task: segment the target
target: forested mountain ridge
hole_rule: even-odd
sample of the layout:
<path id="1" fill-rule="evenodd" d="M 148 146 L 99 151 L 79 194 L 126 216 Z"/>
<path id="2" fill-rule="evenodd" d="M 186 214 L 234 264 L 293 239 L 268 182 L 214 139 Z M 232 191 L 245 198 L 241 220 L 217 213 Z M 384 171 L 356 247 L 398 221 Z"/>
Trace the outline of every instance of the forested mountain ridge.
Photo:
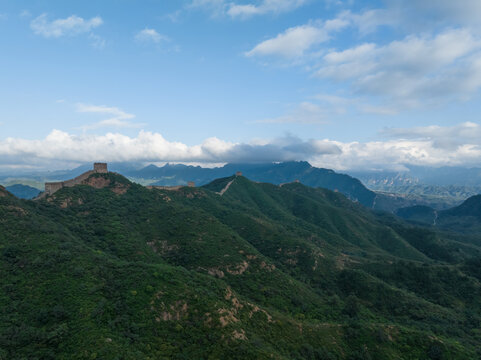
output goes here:
<path id="1" fill-rule="evenodd" d="M 278 185 L 298 180 L 307 186 L 325 188 L 342 193 L 352 200 L 360 203 L 369 208 L 393 212 L 399 208 L 417 205 L 430 206 L 439 209 L 445 209 L 457 205 L 471 195 L 477 193 L 475 188 L 470 189 L 451 187 L 444 188 L 436 187 L 425 188 L 419 185 L 397 188 L 367 188 L 358 178 L 329 169 L 315 167 L 304 161 L 292 161 L 278 163 L 238 164 L 234 163 L 212 168 L 179 164 L 166 164 L 161 167 L 150 165 L 143 167 L 139 164 L 121 163 L 110 164 L 111 170 L 124 174 L 132 181 L 145 185 L 172 186 L 184 185 L 193 180 L 199 187 L 216 179 L 229 176 L 238 171 L 242 172 L 244 176 L 254 181 L 266 182 Z M 17 179 L 11 176 L 3 177 L 3 184 L 10 184 L 17 182 L 18 184 L 33 185 L 41 189 L 44 182 L 61 181 L 76 177 L 89 169 L 91 165 L 84 165 L 71 170 L 26 174 Z"/>
<path id="2" fill-rule="evenodd" d="M 460 235 L 455 238 L 406 224 L 389 215 L 373 213 L 338 193 L 291 183 L 280 186 L 252 182 L 241 176 L 219 179 L 201 188 L 182 188 L 177 191 L 147 189 L 115 174 L 94 174 L 87 185 L 65 188 L 39 202 L 19 200 L 0 188 L 0 270 L 5 276 L 0 277 L 0 358 L 157 359 L 247 359 L 476 359 L 481 342 L 478 330 L 481 319 L 481 276 L 476 269 L 481 250 L 471 240 Z"/>
<path id="3" fill-rule="evenodd" d="M 258 164 L 226 164 L 225 166 L 217 168 L 205 168 L 182 165 L 166 165 L 160 168 L 152 165 L 136 172 L 135 177 L 159 179 L 155 184 L 160 185 L 168 185 L 185 184 L 189 181 L 193 181 L 200 185 L 208 183 L 218 178 L 228 176 L 238 171 L 242 172 L 244 176 L 254 181 L 258 181 L 276 184 L 291 182 L 298 180 L 304 184 L 314 187 L 320 187 L 338 191 L 342 193 L 353 200 L 358 201 L 368 207 L 372 207 L 376 194 L 368 189 L 358 180 L 348 175 L 337 173 L 333 170 L 313 167 L 307 162 L 303 161 L 293 162 Z"/>
<path id="4" fill-rule="evenodd" d="M 441 211 L 437 211 L 429 207 L 410 207 L 402 208 L 397 210 L 397 215 L 405 219 L 415 223 L 428 225 L 447 231 L 468 234 L 476 239 L 481 232 L 481 195 L 476 195 L 467 199 L 460 205 Z"/>

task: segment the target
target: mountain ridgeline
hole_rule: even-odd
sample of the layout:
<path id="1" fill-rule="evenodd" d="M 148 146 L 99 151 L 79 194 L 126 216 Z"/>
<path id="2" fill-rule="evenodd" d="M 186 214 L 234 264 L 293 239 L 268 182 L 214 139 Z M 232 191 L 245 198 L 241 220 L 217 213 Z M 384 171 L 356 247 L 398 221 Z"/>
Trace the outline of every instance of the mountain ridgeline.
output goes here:
<path id="1" fill-rule="evenodd" d="M 360 203 L 369 208 L 393 212 L 399 208 L 417 205 L 429 206 L 439 209 L 445 209 L 457 205 L 463 200 L 477 192 L 477 188 L 451 187 L 445 188 L 435 187 L 424 187 L 416 185 L 399 188 L 390 187 L 388 192 L 380 192 L 387 189 L 374 187 L 375 192 L 367 188 L 356 178 L 327 169 L 313 167 L 307 162 L 285 162 L 283 163 L 246 164 L 228 164 L 222 167 L 208 168 L 178 164 L 167 164 L 161 167 L 153 165 L 142 167 L 135 164 L 123 163 L 115 163 L 110 165 L 112 170 L 126 175 L 133 181 L 144 185 L 173 186 L 185 185 L 191 181 L 199 185 L 204 185 L 216 179 L 229 176 L 238 171 L 242 172 L 246 177 L 254 181 L 278 184 L 292 182 L 297 180 L 308 186 L 324 188 L 340 192 L 352 200 Z M 91 165 L 84 165 L 72 170 L 41 173 L 17 179 L 20 183 L 42 185 L 38 183 L 63 181 L 80 175 L 89 169 Z M 21 190 L 15 192 L 19 197 L 32 198 L 22 195 Z M 3 178 L 4 184 L 7 180 L 12 181 L 11 177 Z"/>
<path id="2" fill-rule="evenodd" d="M 313 167 L 307 162 L 286 162 L 282 163 L 256 164 L 228 164 L 219 168 L 205 168 L 182 165 L 166 165 L 161 168 L 151 165 L 137 172 L 136 176 L 143 178 L 160 179 L 153 185 L 174 185 L 185 184 L 189 181 L 193 181 L 197 184 L 202 185 L 206 184 L 216 179 L 228 176 L 238 171 L 242 172 L 244 176 L 254 181 L 276 184 L 288 183 L 297 180 L 306 185 L 313 187 L 320 187 L 329 189 L 335 191 L 339 191 L 351 199 L 359 202 L 368 207 L 373 207 L 376 194 L 368 189 L 358 180 L 348 175 L 336 173 L 332 170 Z"/>
<path id="3" fill-rule="evenodd" d="M 433 227 L 448 231 L 453 231 L 467 234 L 476 235 L 481 232 L 481 195 L 475 195 L 466 200 L 458 206 L 442 211 L 438 211 L 426 206 L 421 207 L 417 206 L 411 207 L 401 208 L 396 211 L 397 215 L 404 219 L 418 224 L 429 225 Z"/>
<path id="4" fill-rule="evenodd" d="M 480 236 L 447 233 L 408 224 L 387 213 L 376 214 L 338 192 L 306 186 L 300 183 L 271 184 L 254 182 L 242 176 L 220 178 L 201 187 L 182 187 L 171 190 L 142 187 L 115 173 L 94 174 L 82 185 L 63 188 L 39 201 L 19 200 L 0 187 L 0 359 L 378 359 L 475 359 L 481 357 L 481 309 Z"/>
<path id="5" fill-rule="evenodd" d="M 357 178 L 328 169 L 314 167 L 304 161 L 296 162 L 254 164 L 228 164 L 222 167 L 212 168 L 204 168 L 197 166 L 190 166 L 179 164 L 175 165 L 167 164 L 162 167 L 151 165 L 138 170 L 127 169 L 125 173 L 133 180 L 161 186 L 186 185 L 190 180 L 199 185 L 204 185 L 218 178 L 226 177 L 238 171 L 248 178 L 254 181 L 278 184 L 293 182 L 297 180 L 306 185 L 313 187 L 323 188 L 342 193 L 350 199 L 372 209 L 393 212 L 399 208 L 416 205 L 431 206 L 438 208 L 447 208 L 458 204 L 468 196 L 473 194 L 474 189 L 468 190 L 447 191 L 440 196 L 411 193 L 411 188 L 404 193 L 398 191 L 389 193 L 389 192 L 372 191 L 365 186 Z M 119 168 L 125 168 L 125 164 Z"/>
<path id="6" fill-rule="evenodd" d="M 19 198 L 24 199 L 32 199 L 36 197 L 40 194 L 41 191 L 33 187 L 25 185 L 19 184 L 13 184 L 15 185 L 7 186 L 5 189 L 12 194 Z"/>

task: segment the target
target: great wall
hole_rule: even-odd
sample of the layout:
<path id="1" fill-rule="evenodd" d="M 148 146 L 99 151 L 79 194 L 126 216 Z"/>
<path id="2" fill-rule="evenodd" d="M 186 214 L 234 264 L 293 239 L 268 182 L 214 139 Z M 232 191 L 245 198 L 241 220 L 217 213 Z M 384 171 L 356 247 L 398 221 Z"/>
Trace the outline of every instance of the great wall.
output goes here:
<path id="1" fill-rule="evenodd" d="M 72 179 L 64 181 L 58 182 L 45 182 L 45 191 L 42 196 L 51 195 L 65 187 L 72 187 L 80 184 L 85 180 L 89 178 L 92 174 L 99 173 L 108 173 L 107 163 L 94 163 L 94 167 L 93 170 L 88 171 Z"/>
<path id="2" fill-rule="evenodd" d="M 48 196 L 52 195 L 61 189 L 65 187 L 71 187 L 82 184 L 93 174 L 105 174 L 109 173 L 107 163 L 94 163 L 93 170 L 90 170 L 72 179 L 58 182 L 45 182 L 45 191 L 43 192 L 35 199 L 38 200 L 42 199 Z M 148 186 L 145 186 L 149 189 L 157 189 L 161 190 L 178 191 L 186 185 L 167 186 L 163 186 L 152 185 Z M 225 188 L 221 190 L 218 194 L 222 196 L 227 190 L 233 182 L 233 180 L 227 184 Z M 189 181 L 186 186 L 191 187 L 195 187 L 195 182 Z M 242 172 L 238 171 L 234 176 L 242 176 Z"/>
<path id="3" fill-rule="evenodd" d="M 45 182 L 45 191 L 39 195 L 36 199 L 41 199 L 47 196 L 53 195 L 56 192 L 65 187 L 72 187 L 84 183 L 91 175 L 96 174 L 104 174 L 109 173 L 107 163 L 94 163 L 93 170 L 90 170 L 72 179 L 58 182 Z M 152 189 L 168 190 L 175 191 L 181 189 L 183 185 L 177 186 L 147 186 L 147 188 Z M 195 183 L 190 181 L 187 184 L 188 187 L 195 187 Z"/>
<path id="4" fill-rule="evenodd" d="M 153 189 L 166 190 L 175 191 L 179 190 L 184 187 L 185 187 L 185 185 L 167 186 L 150 185 L 146 187 L 149 189 Z M 187 183 L 187 187 L 195 187 L 195 182 L 190 181 Z"/>

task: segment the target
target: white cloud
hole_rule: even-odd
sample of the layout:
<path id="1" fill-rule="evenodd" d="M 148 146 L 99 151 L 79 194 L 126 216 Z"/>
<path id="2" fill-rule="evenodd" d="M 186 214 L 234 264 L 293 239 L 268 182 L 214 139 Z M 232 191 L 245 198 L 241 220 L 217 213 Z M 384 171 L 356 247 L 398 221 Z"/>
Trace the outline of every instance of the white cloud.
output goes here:
<path id="1" fill-rule="evenodd" d="M 481 125 L 474 123 L 463 123 L 449 127 L 433 126 L 405 129 L 385 129 L 382 136 L 389 136 L 386 140 L 363 142 L 343 142 L 325 139 L 302 140 L 294 136 L 265 140 L 259 140 L 246 143 L 235 143 L 216 138 L 210 138 L 197 145 L 191 146 L 178 142 L 167 141 L 161 134 L 142 131 L 135 137 L 131 137 L 117 133 L 108 133 L 104 135 L 74 135 L 54 129 L 46 138 L 38 140 L 30 140 L 19 138 L 8 138 L 0 141 L 0 166 L 8 165 L 31 166 L 36 164 L 90 162 L 100 160 L 106 161 L 171 162 L 204 163 L 248 162 L 268 162 L 298 160 L 306 160 L 317 166 L 340 170 L 353 169 L 392 169 L 407 165 L 442 166 L 481 166 Z"/>
<path id="2" fill-rule="evenodd" d="M 193 0 L 185 6 L 185 9 L 200 9 L 210 12 L 213 17 L 226 16 L 226 15 L 235 18 L 246 19 L 256 15 L 277 14 L 292 11 L 302 6 L 311 1 L 312 0 L 260 0 L 249 3 L 241 3 L 224 0 Z"/>
<path id="3" fill-rule="evenodd" d="M 116 116 L 115 117 L 115 118 L 124 119 L 131 119 L 135 117 L 135 115 L 127 113 L 123 111 L 116 107 L 110 107 L 102 105 L 101 106 L 95 105 L 91 105 L 79 103 L 78 105 L 77 103 L 77 112 L 92 113 L 108 114 Z"/>
<path id="4" fill-rule="evenodd" d="M 294 137 L 288 137 L 267 142 L 263 144 L 255 143 L 233 143 L 214 138 L 207 139 L 200 145 L 188 146 L 182 143 L 167 141 L 161 134 L 142 131 L 135 138 L 116 133 L 110 133 L 103 135 L 86 135 L 78 136 L 54 129 L 45 139 L 37 140 L 29 140 L 17 138 L 8 138 L 0 141 L 0 165 L 15 163 L 29 165 L 39 162 L 89 162 L 99 160 L 110 161 L 189 162 L 213 163 L 226 162 L 241 162 L 284 161 L 304 158 L 314 154 L 339 153 L 338 147 L 330 142 L 316 140 L 304 141 Z"/>
<path id="5" fill-rule="evenodd" d="M 443 25 L 454 26 L 452 25 L 463 26 L 477 26 L 481 25 L 481 2 L 477 0 L 458 0 L 454 1 L 450 0 L 393 0 L 389 2 L 389 10 L 395 12 L 400 20 L 399 25 L 408 25 L 412 24 L 419 27 L 428 26 L 432 26 L 433 23 Z"/>
<path id="6" fill-rule="evenodd" d="M 346 11 L 341 13 L 338 18 L 349 22 L 350 24 L 358 29 L 361 35 L 366 35 L 375 31 L 381 26 L 393 26 L 399 24 L 399 16 L 398 11 L 385 9 L 371 9 L 358 14 L 353 13 L 350 11 Z"/>
<path id="7" fill-rule="evenodd" d="M 159 34 L 155 29 L 145 28 L 137 33 L 135 36 L 136 41 L 145 43 L 148 42 L 159 43 L 162 41 L 166 41 L 170 39 L 167 36 Z"/>
<path id="8" fill-rule="evenodd" d="M 307 0 L 262 0 L 258 5 L 254 4 L 237 4 L 231 3 L 226 13 L 232 17 L 247 18 L 256 15 L 261 15 L 269 13 L 279 13 L 291 11 L 302 6 L 307 3 Z"/>
<path id="9" fill-rule="evenodd" d="M 46 14 L 42 14 L 31 21 L 30 25 L 35 34 L 43 36 L 47 38 L 58 38 L 64 36 L 74 36 L 83 33 L 87 33 L 98 26 L 102 25 L 103 21 L 100 17 L 94 17 L 89 20 L 86 20 L 78 16 L 74 15 L 64 19 L 57 19 L 49 22 Z"/>
<path id="10" fill-rule="evenodd" d="M 405 129 L 401 128 L 384 129 L 383 134 L 395 138 L 399 138 L 413 140 L 427 140 L 432 142 L 433 147 L 443 149 L 454 149 L 460 146 L 470 145 L 473 146 L 481 146 L 481 128 L 478 124 L 470 122 L 467 122 L 450 127 L 434 126 L 418 127 Z"/>
<path id="11" fill-rule="evenodd" d="M 381 26 L 389 26 L 409 32 L 415 31 L 420 32 L 431 31 L 435 29 L 462 27 L 466 27 L 477 30 L 479 33 L 481 22 L 481 2 L 478 0 L 407 0 L 390 0 L 385 2 L 387 7 L 383 8 L 368 9 L 358 13 L 352 13 L 350 10 L 340 13 L 339 18 L 347 20 L 358 29 L 361 35 L 365 35 L 374 32 Z"/>
<path id="12" fill-rule="evenodd" d="M 343 11 L 330 21 L 316 21 L 290 28 L 260 43 L 244 54 L 249 57 L 277 57 L 290 60 L 287 65 L 302 65 L 311 73 L 320 78 L 333 80 L 335 84 L 350 91 L 351 96 L 361 97 L 367 101 L 366 105 L 357 107 L 358 111 L 382 115 L 391 115 L 413 108 L 438 106 L 454 101 L 466 101 L 478 92 L 481 86 L 481 0 L 424 0 L 393 0 L 386 3 L 386 8 L 365 9 L 361 12 Z M 354 37 L 352 46 L 336 50 L 326 48 L 326 42 L 333 40 L 334 32 L 350 27 L 357 29 L 361 39 L 366 35 L 378 31 L 381 26 L 391 27 L 389 34 L 390 42 L 358 42 Z M 253 11 L 258 6 L 245 9 Z M 392 39 L 400 34 L 402 38 Z"/>
<path id="13" fill-rule="evenodd" d="M 322 155 L 312 160 L 313 164 L 322 165 L 337 169 L 358 169 L 362 170 L 381 169 L 393 169 L 403 165 L 440 166 L 481 166 L 481 126 L 475 123 L 468 122 L 449 127 L 431 126 L 402 129 L 404 128 L 384 129 L 383 135 L 390 137 L 390 140 L 382 141 L 374 141 L 365 143 L 355 142 L 346 143 L 334 142 L 343 152 L 338 156 Z"/>
<path id="14" fill-rule="evenodd" d="M 384 46 L 368 43 L 338 52 L 333 50 L 324 56 L 322 65 L 317 71 L 317 76 L 324 78 L 331 78 L 337 81 L 351 83 L 353 90 L 364 95 L 372 95 L 387 98 L 396 103 L 401 103 L 405 106 L 419 106 L 427 103 L 431 103 L 443 98 L 455 97 L 459 99 L 467 98 L 481 87 L 481 63 L 478 54 L 481 49 L 481 42 L 473 33 L 466 29 L 451 29 L 433 36 L 409 36 L 402 40 L 394 41 Z"/>
<path id="15" fill-rule="evenodd" d="M 92 124 L 86 125 L 81 127 L 82 129 L 87 130 L 95 129 L 105 127 L 130 128 L 135 128 L 142 127 L 144 124 L 130 122 L 129 120 L 135 118 L 135 115 L 127 113 L 120 109 L 116 107 L 110 107 L 102 105 L 101 106 L 95 105 L 91 105 L 79 103 L 77 106 L 77 112 L 84 113 L 107 115 L 112 116 L 108 118 Z"/>
<path id="16" fill-rule="evenodd" d="M 339 30 L 346 26 L 347 22 L 340 20 L 336 20 L 323 23 L 316 23 L 289 28 L 284 32 L 279 34 L 275 37 L 264 41 L 255 46 L 253 49 L 244 54 L 249 57 L 254 56 L 279 56 L 289 58 L 301 57 L 314 46 L 324 42 L 330 39 L 330 32 Z"/>

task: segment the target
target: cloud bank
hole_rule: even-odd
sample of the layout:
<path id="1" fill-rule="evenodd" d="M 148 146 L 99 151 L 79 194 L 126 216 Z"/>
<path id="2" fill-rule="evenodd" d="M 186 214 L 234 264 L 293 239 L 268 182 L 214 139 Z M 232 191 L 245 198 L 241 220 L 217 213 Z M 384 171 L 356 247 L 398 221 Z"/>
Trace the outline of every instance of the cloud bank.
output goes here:
<path id="1" fill-rule="evenodd" d="M 103 105 L 93 105 L 78 103 L 76 106 L 77 112 L 82 113 L 88 113 L 93 114 L 106 115 L 110 117 L 101 121 L 80 127 L 84 130 L 90 130 L 105 127 L 130 128 L 139 128 L 145 124 L 135 123 L 128 120 L 135 119 L 135 115 L 126 112 L 116 107 L 111 107 Z"/>
<path id="2" fill-rule="evenodd" d="M 213 137 L 207 139 L 198 145 L 189 146 L 180 142 L 169 141 L 158 133 L 140 131 L 136 137 L 131 137 L 117 133 L 108 133 L 104 135 L 75 135 L 55 129 L 45 139 L 31 140 L 10 137 L 0 141 L 0 167 L 13 164 L 29 167 L 39 164 L 46 166 L 57 162 L 68 163 L 77 163 L 98 161 L 119 162 L 177 162 L 216 163 L 239 162 L 275 162 L 297 160 L 306 160 L 317 166 L 339 170 L 356 169 L 398 169 L 405 165 L 443 166 L 448 165 L 481 166 L 481 125 L 474 123 L 463 123 L 450 127 L 431 126 L 406 129 L 385 129 L 382 134 L 384 140 L 365 142 L 343 142 L 325 139 L 317 139 L 303 140 L 293 136 L 246 143 L 233 143 Z"/>
<path id="3" fill-rule="evenodd" d="M 461 102 L 469 100 L 477 94 L 481 88 L 481 2 L 477 0 L 450 1 L 446 0 L 390 0 L 381 8 L 365 9 L 359 12 L 343 9 L 331 20 L 314 20 L 292 27 L 259 42 L 244 53 L 247 57 L 272 59 L 275 66 L 280 60 L 283 65 L 303 66 L 311 76 L 348 91 L 350 96 L 362 98 L 366 106 L 360 111 L 389 115 L 416 108 L 427 108 L 453 102 Z M 347 30 L 354 35 L 351 41 L 343 44 L 336 41 L 337 35 L 347 35 L 341 31 Z M 337 2 L 341 9 L 351 5 Z M 383 39 L 382 32 L 391 34 Z M 364 41 L 369 34 L 370 41 Z"/>
<path id="4" fill-rule="evenodd" d="M 31 21 L 30 25 L 35 34 L 48 38 L 58 38 L 64 36 L 72 36 L 84 33 L 88 33 L 95 28 L 103 24 L 103 21 L 101 17 L 94 17 L 88 20 L 78 16 L 72 15 L 64 19 L 58 19 L 50 21 L 49 22 L 47 14 L 42 14 Z"/>
<path id="5" fill-rule="evenodd" d="M 137 33 L 135 36 L 135 40 L 138 42 L 145 43 L 154 43 L 158 44 L 162 41 L 167 41 L 170 39 L 167 37 L 159 33 L 154 29 L 149 28 L 145 28 Z"/>
<path id="6" fill-rule="evenodd" d="M 302 57 L 312 46 L 325 42 L 330 39 L 330 32 L 338 31 L 347 26 L 347 22 L 340 19 L 336 19 L 331 21 L 308 24 L 290 28 L 273 38 L 264 41 L 255 46 L 253 49 L 245 53 L 246 57 L 259 56 L 281 56 L 287 58 Z"/>
<path id="7" fill-rule="evenodd" d="M 223 0 L 193 0 L 185 7 L 188 9 L 202 9 L 211 13 L 213 17 L 225 16 L 229 16 L 234 19 L 247 19 L 257 15 L 276 14 L 288 12 L 292 11 L 308 3 L 311 0 L 259 0 L 246 3 L 242 3 Z"/>

